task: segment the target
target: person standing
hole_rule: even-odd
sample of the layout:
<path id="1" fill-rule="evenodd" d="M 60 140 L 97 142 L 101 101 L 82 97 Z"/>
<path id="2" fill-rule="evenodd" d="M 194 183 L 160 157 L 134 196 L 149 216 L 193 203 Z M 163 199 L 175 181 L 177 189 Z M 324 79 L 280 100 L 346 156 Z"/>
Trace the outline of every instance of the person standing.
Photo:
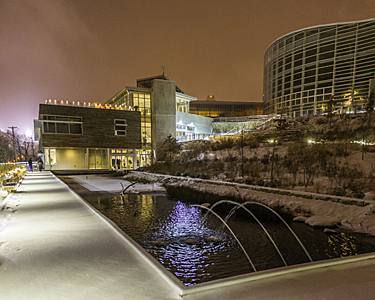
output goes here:
<path id="1" fill-rule="evenodd" d="M 32 159 L 32 157 L 30 157 L 29 161 L 28 159 L 29 171 L 32 172 L 33 172 Z"/>
<path id="2" fill-rule="evenodd" d="M 39 171 L 41 172 L 43 168 L 43 162 L 41 158 L 39 158 L 38 163 Z"/>

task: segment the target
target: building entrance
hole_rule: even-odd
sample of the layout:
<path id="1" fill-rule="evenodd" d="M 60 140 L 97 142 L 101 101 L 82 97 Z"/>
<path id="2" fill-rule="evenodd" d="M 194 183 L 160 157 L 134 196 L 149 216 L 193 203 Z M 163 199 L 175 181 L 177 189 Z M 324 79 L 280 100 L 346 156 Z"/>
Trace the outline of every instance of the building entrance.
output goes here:
<path id="1" fill-rule="evenodd" d="M 111 155 L 111 168 L 117 170 L 123 170 L 130 169 L 134 169 L 134 162 L 133 155 Z"/>
<path id="2" fill-rule="evenodd" d="M 110 152 L 110 166 L 112 170 L 125 170 L 134 169 L 136 166 L 136 161 L 134 160 L 135 150 L 131 149 L 111 149 Z"/>

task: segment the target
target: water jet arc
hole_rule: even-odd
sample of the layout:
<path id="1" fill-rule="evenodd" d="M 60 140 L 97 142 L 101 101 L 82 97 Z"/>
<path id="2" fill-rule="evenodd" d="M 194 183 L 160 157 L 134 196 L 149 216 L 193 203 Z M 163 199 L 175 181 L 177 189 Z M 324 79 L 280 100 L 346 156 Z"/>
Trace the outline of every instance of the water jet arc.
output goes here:
<path id="1" fill-rule="evenodd" d="M 279 249 L 274 241 L 266 229 L 256 216 L 249 210 L 244 206 L 237 202 L 229 200 L 224 200 L 222 201 L 228 202 L 232 204 L 236 205 L 236 206 L 232 208 L 228 215 L 230 217 L 232 213 L 236 210 L 241 207 L 253 217 L 258 224 L 263 230 L 271 242 L 278 253 L 283 262 L 286 267 L 287 265 L 287 264 Z M 224 221 L 227 222 L 227 219 Z M 219 200 L 218 204 L 220 202 Z"/>
<path id="2" fill-rule="evenodd" d="M 231 233 L 236 240 L 246 256 L 248 260 L 254 271 L 254 272 L 258 272 L 257 271 L 253 263 L 245 250 L 243 246 L 234 233 L 231 229 L 220 216 L 209 208 L 208 207 L 197 204 L 191 205 L 193 207 L 198 207 L 204 209 L 205 209 L 209 212 L 210 212 L 220 220 L 226 227 Z"/>
<path id="3" fill-rule="evenodd" d="M 218 205 L 227 202 L 228 204 L 228 202 L 239 206 L 245 208 L 244 206 L 248 204 L 253 204 L 261 206 L 269 210 L 275 214 L 284 224 L 293 235 L 304 251 L 310 262 L 314 262 L 306 249 L 298 237 L 290 227 L 280 215 L 275 211 L 271 208 L 261 203 L 253 201 L 247 201 L 243 203 L 239 203 L 231 200 L 223 200 L 216 202 L 211 208 L 211 210 Z"/>

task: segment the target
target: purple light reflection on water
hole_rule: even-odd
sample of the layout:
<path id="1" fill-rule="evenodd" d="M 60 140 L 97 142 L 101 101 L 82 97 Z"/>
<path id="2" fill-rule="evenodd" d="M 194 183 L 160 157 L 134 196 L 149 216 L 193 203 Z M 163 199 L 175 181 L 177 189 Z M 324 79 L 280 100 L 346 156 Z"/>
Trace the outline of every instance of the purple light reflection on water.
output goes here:
<path id="1" fill-rule="evenodd" d="M 200 281 L 205 277 L 211 277 L 212 274 L 208 271 L 210 266 L 214 266 L 220 259 L 215 260 L 213 256 L 218 253 L 222 253 L 232 248 L 233 241 L 230 236 L 218 229 L 211 229 L 204 221 L 203 214 L 205 213 L 195 207 L 188 207 L 185 203 L 177 202 L 170 214 L 165 220 L 161 220 L 157 226 L 153 229 L 154 233 L 146 237 L 141 241 L 141 245 L 149 251 L 152 255 L 157 256 L 164 266 L 178 277 L 183 278 L 186 285 L 194 284 L 196 281 Z M 208 238 L 214 236 L 220 239 L 220 243 L 211 242 Z M 205 262 L 210 258 L 208 263 Z"/>

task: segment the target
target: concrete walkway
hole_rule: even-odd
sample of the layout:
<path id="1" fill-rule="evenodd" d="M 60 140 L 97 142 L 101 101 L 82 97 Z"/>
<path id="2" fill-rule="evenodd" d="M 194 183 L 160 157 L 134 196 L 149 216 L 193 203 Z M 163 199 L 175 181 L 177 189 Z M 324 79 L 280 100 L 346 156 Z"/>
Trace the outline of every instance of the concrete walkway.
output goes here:
<path id="1" fill-rule="evenodd" d="M 49 172 L 35 172 L 27 175 L 16 192 L 8 196 L 0 206 L 0 299 L 182 299 L 204 299 L 374 299 L 372 288 L 375 278 L 375 254 L 288 267 L 239 276 L 234 279 L 185 287 L 172 275 L 142 249 L 135 244 L 111 222 L 94 210 L 57 178 Z"/>
<path id="2" fill-rule="evenodd" d="M 180 282 L 157 264 L 152 263 L 153 258 L 148 258 L 146 252 L 137 248 L 117 227 L 99 214 L 89 206 L 63 183 L 49 172 L 34 172 L 27 175 L 16 192 L 5 199 L 2 207 L 0 222 L 0 299 L 178 299 L 181 293 Z"/>

